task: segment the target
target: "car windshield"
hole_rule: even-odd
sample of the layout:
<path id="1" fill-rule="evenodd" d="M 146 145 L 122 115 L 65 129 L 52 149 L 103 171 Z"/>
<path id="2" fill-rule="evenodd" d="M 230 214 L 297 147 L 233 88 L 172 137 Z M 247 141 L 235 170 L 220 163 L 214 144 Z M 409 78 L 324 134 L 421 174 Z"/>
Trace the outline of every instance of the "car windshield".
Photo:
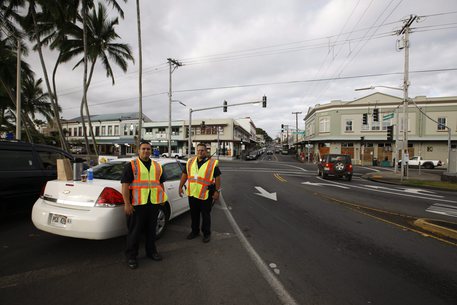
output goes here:
<path id="1" fill-rule="evenodd" d="M 103 163 L 98 165 L 93 168 L 94 178 L 98 179 L 115 180 L 119 180 L 121 179 L 124 167 L 127 162 L 110 162 L 108 163 Z"/>

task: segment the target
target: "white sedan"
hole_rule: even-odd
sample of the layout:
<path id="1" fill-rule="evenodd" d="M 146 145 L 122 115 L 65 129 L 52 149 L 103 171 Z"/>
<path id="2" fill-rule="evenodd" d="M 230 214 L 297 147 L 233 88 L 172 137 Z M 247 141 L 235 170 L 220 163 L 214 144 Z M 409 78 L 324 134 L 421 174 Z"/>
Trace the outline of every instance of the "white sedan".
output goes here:
<path id="1" fill-rule="evenodd" d="M 71 237 L 100 240 L 121 236 L 127 234 L 126 216 L 124 212 L 124 205 L 121 193 L 121 185 L 120 181 L 124 166 L 133 159 L 117 159 L 107 163 L 101 164 L 93 168 L 94 179 L 88 182 L 74 181 L 61 181 L 57 180 L 49 181 L 40 197 L 33 206 L 32 215 L 33 224 L 39 229 L 53 234 Z M 180 160 L 166 159 L 156 159 L 162 166 L 165 179 L 164 185 L 168 198 L 168 202 L 161 206 L 157 224 L 157 238 L 161 237 L 165 231 L 168 221 L 189 210 L 187 196 L 180 197 L 178 188 L 182 170 L 185 166 L 185 162 Z"/>

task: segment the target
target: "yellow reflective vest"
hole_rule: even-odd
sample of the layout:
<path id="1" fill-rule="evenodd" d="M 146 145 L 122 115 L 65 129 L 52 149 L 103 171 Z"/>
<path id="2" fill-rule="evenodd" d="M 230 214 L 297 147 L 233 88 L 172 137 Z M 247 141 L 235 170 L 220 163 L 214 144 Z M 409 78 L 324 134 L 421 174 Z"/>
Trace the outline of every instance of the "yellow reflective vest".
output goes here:
<path id="1" fill-rule="evenodd" d="M 151 165 L 149 171 L 147 169 L 145 165 L 138 158 L 131 161 L 131 163 L 134 179 L 129 187 L 132 193 L 132 205 L 138 205 L 147 204 L 149 196 L 150 196 L 151 203 L 156 204 L 164 203 L 168 200 L 167 196 L 160 184 L 160 178 L 162 174 L 162 166 L 157 162 L 151 159 Z"/>
<path id="2" fill-rule="evenodd" d="M 218 164 L 218 160 L 210 159 L 206 162 L 199 168 L 197 162 L 197 157 L 188 160 L 186 166 L 188 178 L 188 182 L 187 193 L 189 197 L 194 197 L 199 199 L 204 200 L 208 199 L 209 194 L 208 187 L 214 183 L 214 172 L 215 168 Z"/>

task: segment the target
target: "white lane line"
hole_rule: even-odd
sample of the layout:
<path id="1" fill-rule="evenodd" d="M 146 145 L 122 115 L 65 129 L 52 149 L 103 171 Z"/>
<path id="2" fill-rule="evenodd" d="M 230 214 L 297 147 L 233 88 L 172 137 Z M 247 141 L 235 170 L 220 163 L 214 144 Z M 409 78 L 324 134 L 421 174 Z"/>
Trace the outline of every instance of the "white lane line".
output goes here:
<path id="1" fill-rule="evenodd" d="M 444 204 L 436 203 L 426 209 L 426 212 L 428 212 L 443 215 L 454 217 L 457 217 L 457 206 L 448 205 Z"/>
<path id="2" fill-rule="evenodd" d="M 246 238 L 241 230 L 227 207 L 222 195 L 220 197 L 221 204 L 228 220 L 240 241 L 243 246 L 246 250 L 258 269 L 280 300 L 282 304 L 286 305 L 298 305 L 294 298 L 290 295 L 286 289 L 270 270 L 269 266 L 265 264 L 265 263 Z"/>
<path id="3" fill-rule="evenodd" d="M 411 194 L 401 193 L 399 193 L 405 189 L 393 188 L 395 187 L 390 188 L 394 191 L 389 191 L 385 190 L 368 188 L 364 186 L 359 186 L 352 184 L 344 184 L 336 182 L 331 182 L 333 183 L 345 186 L 349 186 L 352 188 L 357 188 L 365 190 L 371 190 L 369 191 L 384 193 L 391 194 L 399 196 L 417 198 L 415 199 L 430 200 L 444 202 L 450 203 L 454 203 L 457 201 L 442 199 L 432 197 L 428 197 L 428 194 L 419 194 L 422 196 L 415 196 Z M 330 180 L 326 180 L 319 177 L 316 178 L 320 180 L 329 182 L 328 181 Z"/>

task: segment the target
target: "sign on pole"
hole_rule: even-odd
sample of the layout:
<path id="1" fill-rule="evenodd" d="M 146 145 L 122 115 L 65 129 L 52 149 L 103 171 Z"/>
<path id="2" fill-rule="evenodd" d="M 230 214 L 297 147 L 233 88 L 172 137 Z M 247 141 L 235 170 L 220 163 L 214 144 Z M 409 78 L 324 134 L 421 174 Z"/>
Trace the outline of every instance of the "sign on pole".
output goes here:
<path id="1" fill-rule="evenodd" d="M 391 113 L 383 115 L 383 119 L 384 121 L 387 120 L 394 118 L 394 113 Z"/>

